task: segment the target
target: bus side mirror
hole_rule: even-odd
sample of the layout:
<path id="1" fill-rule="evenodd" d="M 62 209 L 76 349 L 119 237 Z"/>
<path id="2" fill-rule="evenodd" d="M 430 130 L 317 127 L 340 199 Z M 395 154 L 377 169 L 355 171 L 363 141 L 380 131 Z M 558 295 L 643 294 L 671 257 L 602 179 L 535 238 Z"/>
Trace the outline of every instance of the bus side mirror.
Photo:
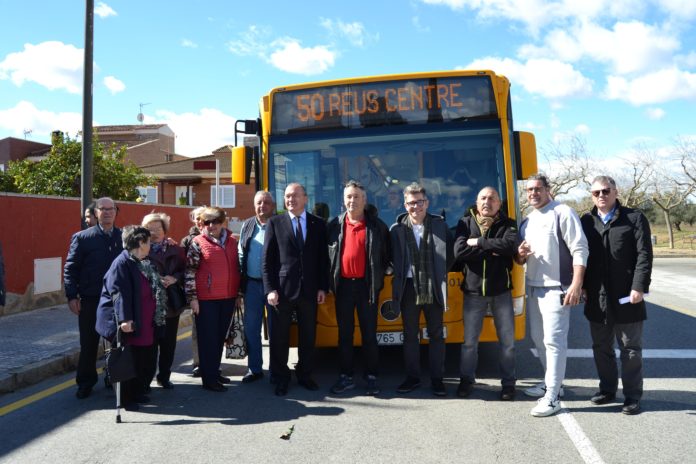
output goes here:
<path id="1" fill-rule="evenodd" d="M 536 147 L 535 138 L 533 134 L 529 132 L 514 131 L 514 136 L 517 176 L 517 180 L 524 180 L 538 172 Z"/>
<path id="2" fill-rule="evenodd" d="M 231 162 L 231 180 L 233 184 L 250 184 L 250 178 L 253 155 L 253 147 L 240 146 L 238 147 L 232 147 Z"/>

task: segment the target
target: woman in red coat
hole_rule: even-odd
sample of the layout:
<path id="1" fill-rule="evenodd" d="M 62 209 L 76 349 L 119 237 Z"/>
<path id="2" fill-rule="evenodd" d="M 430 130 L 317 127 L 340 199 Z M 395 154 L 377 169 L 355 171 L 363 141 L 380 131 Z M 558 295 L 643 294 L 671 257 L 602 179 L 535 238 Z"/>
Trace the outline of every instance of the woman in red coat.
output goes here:
<path id="1" fill-rule="evenodd" d="M 227 215 L 223 209 L 215 207 L 208 207 L 200 215 L 203 226 L 201 234 L 193 239 L 187 255 L 187 264 L 185 276 L 186 294 L 194 314 L 198 333 L 198 347 L 203 388 L 211 391 L 222 392 L 226 391 L 224 384 L 230 383 L 230 379 L 220 375 L 219 370 L 224 342 L 231 318 L 239 288 L 240 278 L 237 250 L 237 241 L 232 235 L 231 231 L 224 227 Z"/>

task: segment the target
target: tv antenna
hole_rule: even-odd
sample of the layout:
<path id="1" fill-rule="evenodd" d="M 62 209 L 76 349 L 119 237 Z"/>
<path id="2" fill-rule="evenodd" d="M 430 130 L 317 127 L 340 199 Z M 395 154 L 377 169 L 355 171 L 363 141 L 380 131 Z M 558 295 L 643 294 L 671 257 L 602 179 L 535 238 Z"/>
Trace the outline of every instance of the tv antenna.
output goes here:
<path id="1" fill-rule="evenodd" d="M 141 126 L 144 122 L 144 120 L 143 107 L 152 103 L 139 103 L 140 111 L 137 116 L 137 120 L 141 123 Z"/>
<path id="2" fill-rule="evenodd" d="M 26 140 L 28 135 L 29 135 L 34 131 L 31 129 L 24 129 L 23 131 L 25 140 Z"/>

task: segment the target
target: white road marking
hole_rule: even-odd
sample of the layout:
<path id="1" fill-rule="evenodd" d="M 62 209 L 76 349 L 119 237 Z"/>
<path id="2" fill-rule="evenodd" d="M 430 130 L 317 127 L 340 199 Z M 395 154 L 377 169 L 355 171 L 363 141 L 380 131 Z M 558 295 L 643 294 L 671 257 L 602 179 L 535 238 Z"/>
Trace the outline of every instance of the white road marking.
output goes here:
<path id="1" fill-rule="evenodd" d="M 604 464 L 603 460 L 589 439 L 585 434 L 581 427 L 572 415 L 566 408 L 565 404 L 561 402 L 562 409 L 557 415 L 558 419 L 580 455 L 584 462 L 588 464 Z"/>
<path id="2" fill-rule="evenodd" d="M 646 349 L 642 350 L 642 359 L 696 359 L 696 349 Z M 567 358 L 593 358 L 593 353 L 592 349 L 567 349 Z M 538 358 L 538 354 L 536 348 L 531 348 L 530 350 L 534 356 Z M 619 350 L 615 349 L 616 356 L 619 357 Z"/>

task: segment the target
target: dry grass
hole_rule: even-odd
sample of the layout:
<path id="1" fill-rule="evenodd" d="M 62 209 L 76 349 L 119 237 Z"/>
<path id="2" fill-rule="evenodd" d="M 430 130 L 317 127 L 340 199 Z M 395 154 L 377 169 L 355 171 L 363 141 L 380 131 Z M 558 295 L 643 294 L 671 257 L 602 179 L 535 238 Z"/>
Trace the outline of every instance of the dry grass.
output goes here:
<path id="1" fill-rule="evenodd" d="M 674 239 L 674 249 L 669 249 L 669 239 L 667 229 L 665 225 L 657 225 L 651 224 L 651 233 L 657 237 L 657 241 L 654 247 L 654 252 L 656 256 L 682 255 L 696 256 L 696 238 L 691 238 L 696 236 L 696 226 L 690 226 L 687 224 L 682 224 L 680 231 L 673 229 Z"/>

